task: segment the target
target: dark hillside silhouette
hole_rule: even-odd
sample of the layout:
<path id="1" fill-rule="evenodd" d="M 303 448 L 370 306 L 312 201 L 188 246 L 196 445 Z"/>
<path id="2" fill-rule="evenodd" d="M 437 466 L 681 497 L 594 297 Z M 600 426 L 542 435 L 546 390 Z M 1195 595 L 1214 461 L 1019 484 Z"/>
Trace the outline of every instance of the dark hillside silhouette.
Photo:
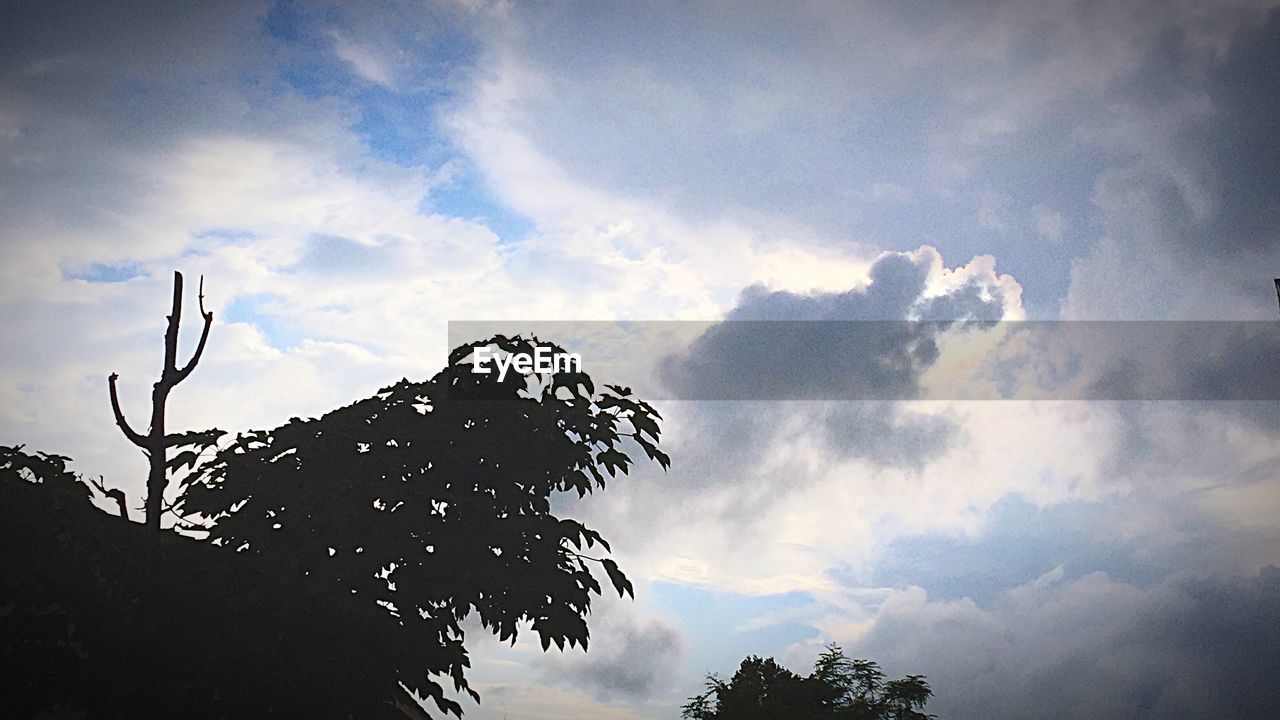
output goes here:
<path id="1" fill-rule="evenodd" d="M 189 468 L 174 508 L 180 533 L 122 521 L 93 507 L 90 489 L 106 489 L 67 470 L 66 458 L 0 447 L 0 541 L 6 549 L 0 574 L 0 671 L 7 678 L 0 716 L 23 718 L 54 707 L 86 711 L 91 718 L 426 717 L 405 691 L 415 691 L 446 713 L 463 714 L 445 688 L 479 698 L 467 683 L 464 620 L 474 612 L 486 629 L 511 642 L 522 627 L 537 632 L 543 648 L 588 645 L 587 614 L 605 579 L 620 596 L 633 590 L 598 532 L 550 510 L 556 493 L 586 495 L 630 468 L 629 445 L 666 467 L 670 460 L 657 448 L 659 414 L 621 386 L 596 387 L 586 373 L 562 372 L 539 378 L 474 374 L 467 358 L 474 348 L 494 345 L 512 354 L 559 347 L 534 339 L 497 337 L 455 349 L 446 368 L 426 382 L 403 381 L 318 419 L 295 419 L 273 430 L 250 431 L 218 444 L 219 431 L 171 436 L 167 445 L 188 447 L 167 463 L 170 470 Z"/>

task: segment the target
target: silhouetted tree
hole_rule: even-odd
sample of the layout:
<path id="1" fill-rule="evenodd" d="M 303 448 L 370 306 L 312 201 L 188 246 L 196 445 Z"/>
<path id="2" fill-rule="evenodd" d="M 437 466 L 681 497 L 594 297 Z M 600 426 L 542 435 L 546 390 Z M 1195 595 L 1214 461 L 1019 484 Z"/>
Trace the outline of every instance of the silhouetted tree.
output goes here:
<path id="1" fill-rule="evenodd" d="M 933 693 L 922 676 L 912 675 L 888 682 L 876 662 L 848 659 L 839 646 L 831 644 L 817 660 L 810 676 L 802 677 L 779 665 L 771 658 L 747 657 L 729 681 L 724 681 L 713 675 L 707 677 L 706 693 L 695 696 L 682 708 L 682 717 L 692 720 L 772 720 L 778 718 L 805 720 L 809 718 L 845 718 L 851 720 L 926 720 L 931 717 L 922 711 Z"/>
<path id="2" fill-rule="evenodd" d="M 186 485 L 178 509 L 216 519 L 211 540 L 360 601 L 406 638 L 399 643 L 407 652 L 397 660 L 397 680 L 422 689 L 444 710 L 461 712 L 434 680 L 414 682 L 413 661 L 424 664 L 429 673 L 449 675 L 456 690 L 472 694 L 462 673 L 467 664 L 460 621 L 474 610 L 484 627 L 514 643 L 519 623 L 529 621 L 545 648 L 589 643 L 586 621 L 592 595 L 602 591 L 589 565 L 600 564 L 618 594 L 633 593 L 631 584 L 612 559 L 587 556 L 579 551 L 607 544 L 595 530 L 552 512 L 553 495 L 567 491 L 582 496 L 605 485 L 605 474 L 627 473 L 631 460 L 621 447 L 627 437 L 665 467 L 669 461 L 658 449 L 658 412 L 623 388 L 609 385 L 600 394 L 584 372 L 558 372 L 535 378 L 511 372 L 502 381 L 474 372 L 469 357 L 476 348 L 493 345 L 510 354 L 564 353 L 560 347 L 533 339 L 499 337 L 455 349 L 447 369 L 427 383 L 402 381 L 369 398 L 315 420 L 295 420 L 273 431 L 243 433 L 201 468 Z"/>
<path id="3" fill-rule="evenodd" d="M 469 664 L 462 621 L 474 612 L 483 627 L 513 643 L 520 628 L 536 631 L 543 646 L 588 645 L 587 613 L 602 588 L 595 566 L 620 595 L 634 592 L 599 534 L 553 507 L 559 494 L 586 495 L 630 468 L 629 442 L 666 468 L 670 460 L 657 447 L 659 413 L 621 386 L 596 387 L 585 373 L 564 371 L 539 376 L 476 374 L 467 358 L 477 347 L 494 345 L 508 352 L 563 351 L 535 339 L 498 337 L 456 349 L 445 369 L 427 382 L 401 381 L 361 401 L 311 420 L 295 419 L 274 430 L 245 432 L 218 445 L 216 432 L 177 439 L 192 448 L 171 460 L 192 466 L 174 508 L 185 535 L 112 521 L 88 502 L 88 488 L 69 474 L 56 456 L 29 455 L 11 447 L 0 459 L 0 541 L 6 545 L 0 604 L 15 610 L 0 617 L 0 671 L 18 689 L 0 704 L 0 715 L 20 717 L 58 702 L 91 709 L 93 717 L 423 717 L 404 691 L 415 691 L 446 712 L 461 716 L 462 707 L 446 694 L 440 679 L 475 698 L 464 674 Z M 161 536 L 158 570 L 140 581 L 136 560 L 153 536 Z"/>
<path id="4" fill-rule="evenodd" d="M 167 327 L 164 339 L 165 355 L 160 377 L 153 386 L 151 420 L 146 435 L 134 430 L 127 421 L 120 407 L 116 384 L 118 373 L 109 374 L 109 395 L 116 423 L 127 438 L 141 449 L 149 462 L 149 472 L 146 486 L 145 511 L 145 524 L 158 530 L 161 526 L 165 490 L 168 484 L 167 449 L 176 444 L 175 436 L 166 436 L 165 420 L 168 397 L 173 388 L 189 376 L 198 363 L 206 345 L 214 316 L 203 308 L 203 278 L 201 278 L 198 298 L 203 325 L 198 344 L 190 360 L 179 369 L 177 362 L 177 343 L 182 310 L 183 275 L 175 271 L 171 313 L 167 319 Z M 122 516 L 127 517 L 127 509 L 122 498 L 117 500 Z"/>

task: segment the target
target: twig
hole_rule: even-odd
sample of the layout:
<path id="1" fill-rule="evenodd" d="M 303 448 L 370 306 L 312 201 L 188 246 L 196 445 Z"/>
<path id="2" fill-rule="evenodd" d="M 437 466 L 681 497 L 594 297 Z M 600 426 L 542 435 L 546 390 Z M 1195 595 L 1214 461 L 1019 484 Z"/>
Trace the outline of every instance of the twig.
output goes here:
<path id="1" fill-rule="evenodd" d="M 175 516 L 178 522 L 186 525 L 190 529 L 208 531 L 210 526 L 201 525 L 189 520 L 175 509 L 175 507 L 167 502 L 162 500 L 162 504 L 164 511 L 168 512 Z"/>
<path id="2" fill-rule="evenodd" d="M 595 561 L 603 564 L 604 559 L 589 556 L 564 548 L 570 554 L 575 556 L 581 559 Z"/>

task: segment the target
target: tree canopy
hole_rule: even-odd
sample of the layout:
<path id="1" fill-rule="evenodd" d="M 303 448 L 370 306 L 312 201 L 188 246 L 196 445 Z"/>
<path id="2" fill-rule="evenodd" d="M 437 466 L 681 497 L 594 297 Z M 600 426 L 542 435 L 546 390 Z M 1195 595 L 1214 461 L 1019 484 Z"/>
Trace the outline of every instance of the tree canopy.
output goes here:
<path id="1" fill-rule="evenodd" d="M 4 565 L 1 604 L 17 608 L 1 620 L 4 668 L 20 673 L 22 687 L 35 705 L 62 702 L 92 708 L 100 718 L 181 712 L 189 717 L 294 716 L 337 717 L 422 716 L 401 689 L 415 691 L 446 713 L 463 714 L 444 687 L 479 698 L 467 683 L 463 620 L 474 613 L 484 628 L 513 643 L 521 628 L 532 628 L 545 648 L 588 644 L 587 614 L 604 578 L 620 596 L 634 591 L 598 532 L 553 510 L 556 495 L 585 496 L 632 466 L 632 449 L 667 467 L 670 459 L 658 449 L 660 415 L 622 386 L 597 387 L 586 373 L 474 374 L 468 358 L 478 346 L 531 355 L 538 346 L 564 351 L 534 338 L 498 337 L 457 348 L 445 369 L 426 382 L 402 381 L 317 419 L 295 418 L 274 430 L 242 432 L 230 439 L 218 431 L 171 436 L 170 472 L 187 472 L 173 508 L 181 532 L 158 532 L 111 517 L 90 505 L 88 488 L 67 472 L 64 459 L 8 448 L 0 462 L 4 520 L 0 532 L 16 551 Z M 50 620 L 43 631 L 24 623 L 36 616 Z"/>
<path id="2" fill-rule="evenodd" d="M 777 718 L 804 720 L 811 718 L 845 718 L 849 720 L 926 720 L 931 717 L 923 712 L 932 692 L 923 676 L 913 675 L 889 681 L 875 662 L 847 658 L 840 646 L 831 644 L 817 660 L 810 675 L 803 677 L 778 664 L 773 658 L 747 657 L 730 680 L 724 681 L 713 675 L 708 677 L 705 692 L 692 698 L 682 709 L 682 717 L 691 720 L 773 720 Z"/>

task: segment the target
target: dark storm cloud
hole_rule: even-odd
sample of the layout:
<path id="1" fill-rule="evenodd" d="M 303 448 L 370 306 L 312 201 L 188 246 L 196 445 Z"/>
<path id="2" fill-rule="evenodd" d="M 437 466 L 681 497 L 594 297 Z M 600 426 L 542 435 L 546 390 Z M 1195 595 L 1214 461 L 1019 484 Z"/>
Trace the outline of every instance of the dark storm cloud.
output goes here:
<path id="1" fill-rule="evenodd" d="M 458 13 L 446 5 L 428 9 L 388 4 L 368 13 L 326 3 L 279 3 L 254 1 L 230 3 L 167 2 L 59 3 L 8 3 L 0 23 L 0 195 L 12 210 L 0 219 L 0 232 L 11 238 L 41 237 L 57 230 L 65 240 L 59 247 L 78 262 L 143 261 L 179 250 L 194 238 L 169 235 L 142 242 L 122 220 L 149 213 L 164 217 L 171 203 L 157 192 L 162 180 L 183 172 L 181 157 L 193 142 L 235 139 L 334 160 L 358 172 L 370 167 L 370 156 L 438 166 L 453 153 L 434 125 L 435 102 L 459 85 L 459 65 L 470 61 L 469 28 L 461 22 L 442 29 Z M 395 92 L 362 79 L 345 55 L 384 69 L 397 87 Z M 227 206 L 225 224 L 234 230 L 239 209 Z"/>
<path id="2" fill-rule="evenodd" d="M 890 669 L 905 668 L 927 675 L 937 695 L 929 710 L 953 720 L 1035 720 L 1039 718 L 1161 718 L 1262 720 L 1273 717 L 1280 697 L 1274 671 L 1280 661 L 1280 625 L 1273 621 L 1280 612 L 1280 569 L 1268 566 L 1256 575 L 1219 579 L 1173 578 L 1149 590 L 1111 581 L 1100 573 L 1063 583 L 1051 575 L 1010 591 L 988 612 L 968 602 L 924 604 L 917 598 L 887 603 L 872 631 L 855 645 L 856 652 L 878 658 Z"/>
<path id="3" fill-rule="evenodd" d="M 570 686 L 604 702 L 623 700 L 643 701 L 665 692 L 674 680 L 685 638 L 679 628 L 661 619 L 636 617 L 628 607 L 610 605 L 607 611 L 592 615 L 590 649 L 585 655 L 545 655 L 537 661 L 544 681 Z"/>
<path id="4" fill-rule="evenodd" d="M 1251 435 L 1260 443 L 1274 443 L 1280 432 L 1280 322 L 1133 322 L 1113 324 L 1128 335 L 1120 339 L 1108 328 L 1106 341 L 1091 343 L 1086 335 L 1093 323 L 1063 323 L 1091 362 L 1074 369 L 1088 379 L 1079 396 L 1114 401 L 1107 405 L 1120 438 L 1104 458 L 1103 475 L 1113 482 L 1180 485 L 1210 478 L 1226 483 L 1232 466 L 1245 458 L 1239 451 L 1224 452 L 1215 439 L 1237 435 Z M 1275 476 L 1270 463 L 1254 468 L 1236 468 L 1252 481 Z M 1046 363 L 1049 357 L 1065 358 L 1060 349 L 1032 353 L 1034 362 Z"/>
<path id="5" fill-rule="evenodd" d="M 744 402 L 680 403 L 667 410 L 681 424 L 681 440 L 670 446 L 675 470 L 669 473 L 651 472 L 624 491 L 647 497 L 628 504 L 630 519 L 621 522 L 637 525 L 641 536 L 687 513 L 704 515 L 712 513 L 744 530 L 749 523 L 764 520 L 783 498 L 804 490 L 834 465 L 861 459 L 874 466 L 917 471 L 963 441 L 964 432 L 951 415 L 925 415 L 904 410 L 899 403 L 867 401 L 825 402 L 748 401 Z M 673 497 L 685 498 L 687 502 L 672 502 Z"/>
<path id="6" fill-rule="evenodd" d="M 1104 572 L 1109 579 L 1149 590 L 1181 572 L 1204 576 L 1250 571 L 1271 560 L 1277 533 L 1264 528 L 1236 527 L 1224 532 L 1221 515 L 1172 495 L 1167 486 L 1149 485 L 1103 501 L 1072 500 L 1041 507 L 1018 495 L 1007 495 L 989 509 L 982 534 L 970 538 L 943 534 L 904 536 L 889 543 L 869 582 L 882 587 L 921 586 L 935 603 L 969 598 L 980 607 L 991 609 L 1008 590 L 1061 568 L 1062 577 L 1072 581 L 1094 572 Z M 1248 488 L 1278 496 L 1280 491 L 1272 478 L 1235 477 L 1236 489 Z"/>
<path id="7" fill-rule="evenodd" d="M 0 191 L 15 210 L 0 227 L 16 234 L 14 220 L 52 217 L 101 224 L 104 208 L 118 212 L 146 189 L 137 175 L 138 151 L 161 149 L 191 129 L 217 127 L 244 107 L 240 95 L 228 87 L 227 74 L 250 74 L 261 55 L 254 42 L 263 5 L 184 3 L 94 3 L 69 5 L 29 2 L 5 11 L 0 28 L 0 118 L 7 127 L 7 137 L 0 137 Z"/>
<path id="8" fill-rule="evenodd" d="M 216 127 L 247 112 L 243 91 L 270 76 L 263 73 L 267 54 L 260 27 L 268 3 L 250 2 L 232 4 L 137 2 L 68 5 L 30 2 L 6 12 L 0 47 L 0 91 L 6 113 L 14 116 L 16 135 L 28 152 L 63 150 L 69 141 L 92 141 L 106 150 L 165 141 L 178 134 Z M 92 156 L 80 159 L 91 164 L 81 170 L 100 169 Z"/>
<path id="9" fill-rule="evenodd" d="M 727 402 L 656 402 L 665 418 L 664 428 L 676 428 L 664 445 L 674 461 L 670 473 L 642 464 L 634 478 L 611 488 L 612 503 L 592 503 L 587 511 L 594 523 L 609 527 L 617 542 L 638 548 L 689 521 L 731 523 L 737 533 L 770 533 L 771 512 L 786 498 L 805 490 L 837 466 L 852 460 L 916 473 L 965 439 L 953 413 L 916 413 L 897 401 L 834 401 L 760 400 L 761 395 L 747 395 L 755 399 Z M 702 341 L 668 359 L 667 370 L 678 373 L 697 389 L 732 387 L 736 375 L 747 374 L 750 382 L 768 385 L 768 374 L 794 371 L 792 357 L 807 356 L 806 370 L 819 360 L 843 363 L 847 373 L 858 367 L 907 394 L 936 354 L 932 333 L 943 324 L 902 323 L 908 312 L 934 318 L 966 316 L 987 319 L 998 317 L 1001 298 L 967 283 L 938 298 L 923 298 L 929 260 L 888 254 L 872 268 L 870 286 L 845 292 L 804 295 L 748 288 L 724 322 L 711 324 Z M 876 335 L 879 345 L 848 343 L 847 336 L 814 334 L 821 348 L 787 348 L 767 326 L 785 326 L 877 319 L 890 330 Z M 734 362 L 739 351 L 759 352 L 769 361 L 748 372 Z M 798 375 L 817 393 L 833 374 L 826 368 Z M 492 327 L 453 322 L 450 332 L 483 337 Z M 555 337 L 558 329 L 571 336 L 571 325 L 537 324 L 540 336 Z M 838 383 L 869 387 L 867 379 L 840 375 Z M 876 364 L 887 358 L 904 366 L 886 371 Z M 691 361 L 697 351 L 713 354 L 699 362 Z M 639 396 L 654 400 L 653 394 L 637 389 Z M 758 323 L 761 318 L 780 320 L 776 323 Z"/>
<path id="10" fill-rule="evenodd" d="M 928 266 L 894 253 L 877 261 L 870 270 L 871 285 L 846 292 L 803 295 L 787 292 L 767 292 L 755 286 L 744 291 L 736 307 L 727 314 L 725 322 L 711 326 L 680 356 L 669 359 L 663 368 L 666 380 L 679 397 L 691 399 L 909 399 L 917 395 L 920 376 L 939 358 L 936 335 L 946 324 L 934 322 L 901 322 L 916 314 L 926 320 L 998 319 L 1002 311 L 1002 297 L 971 283 L 938 298 L 923 299 Z"/>
<path id="11" fill-rule="evenodd" d="M 1028 397 L 1024 392 L 1033 389 L 1044 392 L 1046 398 L 1071 400 L 1280 401 L 1280 377 L 1274 370 L 1280 366 L 1280 324 L 1274 322 L 1158 321 L 1111 322 L 1067 321 L 1002 324 L 1000 346 L 989 354 L 987 374 L 1000 384 L 1003 397 Z"/>
<path id="12" fill-rule="evenodd" d="M 1276 200 L 1280 187 L 1280 79 L 1280 9 L 1272 9 L 1261 27 L 1243 29 L 1235 38 L 1225 62 L 1213 68 L 1202 83 L 1213 110 L 1207 123 L 1191 129 L 1179 147 L 1187 154 L 1214 193 L 1211 211 L 1197 227 L 1198 234 L 1172 233 L 1169 240 L 1187 244 L 1187 251 L 1198 254 L 1255 253 L 1280 246 L 1280 204 Z"/>
<path id="13" fill-rule="evenodd" d="M 812 472 L 800 458 L 779 465 L 765 462 L 778 445 L 806 435 L 816 441 L 823 463 L 860 458 L 881 466 L 919 470 L 958 441 L 959 429 L 949 417 L 908 412 L 897 402 L 759 402 L 764 398 L 909 398 L 916 393 L 920 376 L 937 358 L 936 334 L 945 324 L 901 322 L 911 314 L 932 319 L 998 319 L 1002 297 L 971 282 L 939 297 L 924 299 L 928 262 L 890 253 L 874 263 L 869 286 L 840 293 L 799 294 L 748 288 L 723 322 L 712 326 L 678 356 L 667 359 L 663 372 L 680 397 L 748 398 L 757 401 L 688 405 L 691 436 L 699 439 L 680 454 L 691 470 L 681 482 L 701 489 L 736 488 L 723 513 L 735 517 L 758 517 L 779 495 L 805 486 Z"/>
<path id="14" fill-rule="evenodd" d="M 928 462 L 959 442 L 960 429 L 947 417 L 901 413 L 891 402 L 848 402 L 830 404 L 824 413 L 817 414 L 826 445 L 836 459 L 864 458 L 877 465 L 920 470 Z"/>
<path id="15" fill-rule="evenodd" d="M 870 286 L 841 293 L 799 294 L 748 288 L 724 322 L 713 325 L 680 356 L 666 358 L 666 381 L 677 384 L 681 399 L 704 393 L 740 392 L 750 402 L 680 403 L 663 409 L 680 428 L 681 441 L 670 447 L 677 469 L 670 473 L 652 473 L 621 491 L 630 495 L 628 517 L 609 519 L 637 541 L 685 513 L 713 514 L 747 531 L 784 497 L 805 488 L 831 464 L 860 459 L 878 466 L 919 470 L 960 441 L 962 432 L 951 416 L 912 413 L 895 401 L 795 402 L 795 387 L 779 384 L 773 389 L 788 400 L 762 401 L 783 375 L 810 388 L 814 397 L 840 397 L 840 389 L 862 391 L 863 398 L 886 389 L 905 399 L 938 353 L 933 336 L 940 324 L 900 322 L 911 313 L 932 317 L 998 317 L 1001 298 L 967 284 L 940 298 L 923 299 L 928 263 L 888 254 L 873 266 Z M 838 328 L 856 320 L 885 320 L 852 324 L 870 327 L 857 342 Z M 781 447 L 799 441 L 816 456 L 779 455 Z M 835 333 L 812 332 L 826 322 L 837 328 Z M 802 331 L 790 339 L 787 333 L 798 328 Z"/>
<path id="16" fill-rule="evenodd" d="M 1167 25 L 1140 51 L 1138 68 L 1110 90 L 1111 112 L 1094 118 L 1080 129 L 1110 166 L 1098 175 L 1093 199 L 1102 231 L 1091 253 L 1074 268 L 1070 305 L 1075 317 L 1190 318 L 1276 318 L 1276 305 L 1270 279 L 1280 274 L 1280 212 L 1274 200 L 1280 188 L 1280 152 L 1275 141 L 1280 121 L 1280 9 L 1206 8 L 1205 18 L 1217 17 L 1220 39 L 1206 41 L 1215 31 L 1201 21 Z"/>
<path id="17" fill-rule="evenodd" d="M 1174 397 L 1239 399 L 1280 399 L 1280 329 L 1275 323 L 1193 323 L 1174 325 L 1182 329 L 1183 340 L 1165 356 L 1165 364 L 1169 370 L 1170 395 Z"/>
<path id="18" fill-rule="evenodd" d="M 1100 178 L 1112 178 L 1107 191 L 1124 190 L 1133 171 L 1160 178 L 1150 195 L 1179 194 L 1188 154 L 1200 151 L 1230 172 L 1240 161 L 1265 173 L 1267 161 L 1234 153 L 1275 126 L 1268 93 L 1276 74 L 1257 62 L 1245 72 L 1229 63 L 1218 70 L 1220 40 L 1263 17 L 1248 1 L 1207 3 L 969 2 L 904 9 L 877 5 L 817 3 L 795 7 L 766 2 L 703 3 L 665 12 L 588 3 L 516 7 L 514 15 L 546 31 L 512 42 L 521 65 L 541 75 L 549 91 L 528 96 L 518 126 L 535 145 L 577 178 L 632 195 L 658 197 L 691 217 L 783 217 L 816 229 L 839 247 L 856 237 L 879 249 L 906 249 L 925 239 L 959 255 L 991 253 L 1023 284 L 1032 317 L 1052 317 L 1067 287 L 1071 265 L 1099 235 L 1099 208 L 1092 203 Z M 1206 91 L 1216 107 L 1195 136 L 1175 137 Z M 1060 229 L 1047 241 L 1037 225 L 1039 216 L 1061 217 Z M 1197 161 L 1193 175 L 1213 174 L 1213 168 Z M 998 212 L 982 212 L 989 198 L 999 198 Z M 1183 167 L 1160 166 L 1171 151 Z M 1169 228 L 1185 233 L 1187 227 L 1170 218 Z"/>
<path id="19" fill-rule="evenodd" d="M 148 260 L 177 252 L 193 239 L 176 233 L 141 238 L 131 219 L 153 213 L 158 227 L 174 203 L 158 191 L 167 179 L 184 168 L 173 161 L 190 142 L 231 137 L 334 152 L 359 148 L 344 129 L 357 115 L 333 98 L 307 98 L 281 78 L 275 63 L 281 57 L 262 27 L 269 3 L 22 3 L 0 23 L 0 194 L 13 210 L 0 219 L 0 234 L 32 244 L 51 236 L 59 238 L 58 251 L 70 265 L 99 261 Z M 237 208 L 225 208 L 227 224 L 237 223 Z"/>

